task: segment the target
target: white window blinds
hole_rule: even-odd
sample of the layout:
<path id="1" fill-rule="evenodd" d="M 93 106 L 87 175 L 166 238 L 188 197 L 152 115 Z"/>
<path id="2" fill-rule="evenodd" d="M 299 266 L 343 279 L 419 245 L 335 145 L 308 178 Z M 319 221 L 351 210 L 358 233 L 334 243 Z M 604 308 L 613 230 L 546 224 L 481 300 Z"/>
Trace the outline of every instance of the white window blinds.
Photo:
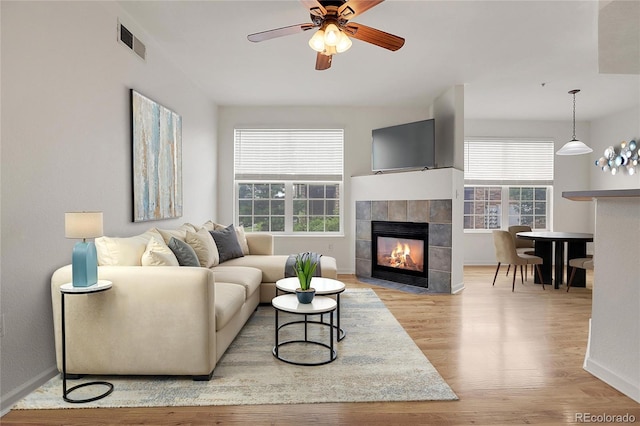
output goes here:
<path id="1" fill-rule="evenodd" d="M 525 140 L 488 138 L 470 138 L 464 141 L 464 178 L 466 184 L 499 185 L 518 185 L 523 184 L 552 185 L 554 176 L 554 141 L 529 139 Z"/>
<path id="2" fill-rule="evenodd" d="M 234 160 L 235 180 L 324 180 L 341 181 L 343 173 L 343 147 L 344 133 L 342 129 L 235 129 L 235 151 Z"/>

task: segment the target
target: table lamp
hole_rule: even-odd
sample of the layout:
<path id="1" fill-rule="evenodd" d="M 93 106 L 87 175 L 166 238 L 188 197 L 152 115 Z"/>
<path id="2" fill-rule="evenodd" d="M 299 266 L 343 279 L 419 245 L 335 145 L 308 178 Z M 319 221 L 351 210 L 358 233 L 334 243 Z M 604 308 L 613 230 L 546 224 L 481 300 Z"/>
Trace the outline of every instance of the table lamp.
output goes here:
<path id="1" fill-rule="evenodd" d="M 72 257 L 72 283 L 74 287 L 88 287 L 97 283 L 97 254 L 95 245 L 92 241 L 87 242 L 86 239 L 99 237 L 103 235 L 103 212 L 67 212 L 65 215 L 65 238 L 83 239 L 82 241 L 75 244 Z"/>

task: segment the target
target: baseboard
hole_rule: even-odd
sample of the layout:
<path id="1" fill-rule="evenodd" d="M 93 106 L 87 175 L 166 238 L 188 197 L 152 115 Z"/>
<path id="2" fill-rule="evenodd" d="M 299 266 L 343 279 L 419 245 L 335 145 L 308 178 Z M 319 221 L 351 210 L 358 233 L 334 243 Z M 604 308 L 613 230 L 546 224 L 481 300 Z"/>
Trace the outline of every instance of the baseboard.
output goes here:
<path id="1" fill-rule="evenodd" d="M 640 383 L 635 384 L 630 382 L 625 378 L 618 375 L 589 357 L 589 353 L 587 353 L 587 357 L 585 358 L 584 369 L 588 372 L 609 385 L 626 395 L 630 398 L 639 403 L 640 403 Z"/>
<path id="2" fill-rule="evenodd" d="M 464 282 L 462 282 L 452 285 L 452 289 L 451 294 L 456 294 L 460 292 L 465 289 L 465 287 Z"/>
<path id="3" fill-rule="evenodd" d="M 53 366 L 10 392 L 0 397 L 0 417 L 8 413 L 13 405 L 23 398 L 59 373 L 56 366 Z M 62 391 L 60 396 L 62 399 Z"/>

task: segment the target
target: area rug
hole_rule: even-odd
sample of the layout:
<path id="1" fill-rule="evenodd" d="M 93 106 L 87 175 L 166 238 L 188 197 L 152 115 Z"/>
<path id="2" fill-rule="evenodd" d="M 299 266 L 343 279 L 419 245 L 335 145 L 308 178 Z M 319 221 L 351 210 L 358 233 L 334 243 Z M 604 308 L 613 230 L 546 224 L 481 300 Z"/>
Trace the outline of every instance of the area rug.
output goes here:
<path id="1" fill-rule="evenodd" d="M 157 376 L 107 376 L 86 376 L 79 380 L 68 381 L 68 386 L 92 380 L 105 380 L 114 384 L 113 394 L 97 401 L 83 404 L 71 404 L 62 400 L 62 378 L 58 375 L 16 404 L 12 409 L 47 409 L 70 408 L 182 406 L 319 403 L 342 402 L 457 400 L 456 395 L 377 296 L 371 289 L 349 289 L 341 295 L 341 326 L 346 332 L 345 338 L 334 344 L 337 351 L 337 359 L 329 364 L 318 366 L 299 366 L 286 363 L 275 358 L 272 353 L 274 342 L 274 309 L 269 306 L 260 306 L 216 366 L 212 380 L 207 382 L 194 382 L 189 377 Z M 304 360 L 328 356 L 328 349 L 315 345 L 296 344 L 287 346 L 289 358 Z M 310 338 L 328 342 L 329 327 L 309 326 Z M 72 392 L 74 398 L 90 397 L 104 390 L 101 386 L 91 386 Z M 303 330 L 294 325 L 282 330 L 281 340 L 302 336 Z M 300 318 L 281 314 L 280 323 Z"/>

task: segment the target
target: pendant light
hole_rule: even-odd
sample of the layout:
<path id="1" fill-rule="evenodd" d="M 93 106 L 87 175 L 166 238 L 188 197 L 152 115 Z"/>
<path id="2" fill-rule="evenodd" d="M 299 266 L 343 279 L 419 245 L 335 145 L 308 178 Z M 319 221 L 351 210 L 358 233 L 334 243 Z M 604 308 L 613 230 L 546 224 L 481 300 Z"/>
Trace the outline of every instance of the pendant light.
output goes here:
<path id="1" fill-rule="evenodd" d="M 576 103 L 575 98 L 576 93 L 580 92 L 580 89 L 575 89 L 568 92 L 568 93 L 573 95 L 573 136 L 572 140 L 566 143 L 561 149 L 556 152 L 557 155 L 576 155 L 587 154 L 593 152 L 593 150 L 585 144 L 576 138 L 576 131 L 575 129 L 576 125 L 575 112 L 575 107 Z"/>

